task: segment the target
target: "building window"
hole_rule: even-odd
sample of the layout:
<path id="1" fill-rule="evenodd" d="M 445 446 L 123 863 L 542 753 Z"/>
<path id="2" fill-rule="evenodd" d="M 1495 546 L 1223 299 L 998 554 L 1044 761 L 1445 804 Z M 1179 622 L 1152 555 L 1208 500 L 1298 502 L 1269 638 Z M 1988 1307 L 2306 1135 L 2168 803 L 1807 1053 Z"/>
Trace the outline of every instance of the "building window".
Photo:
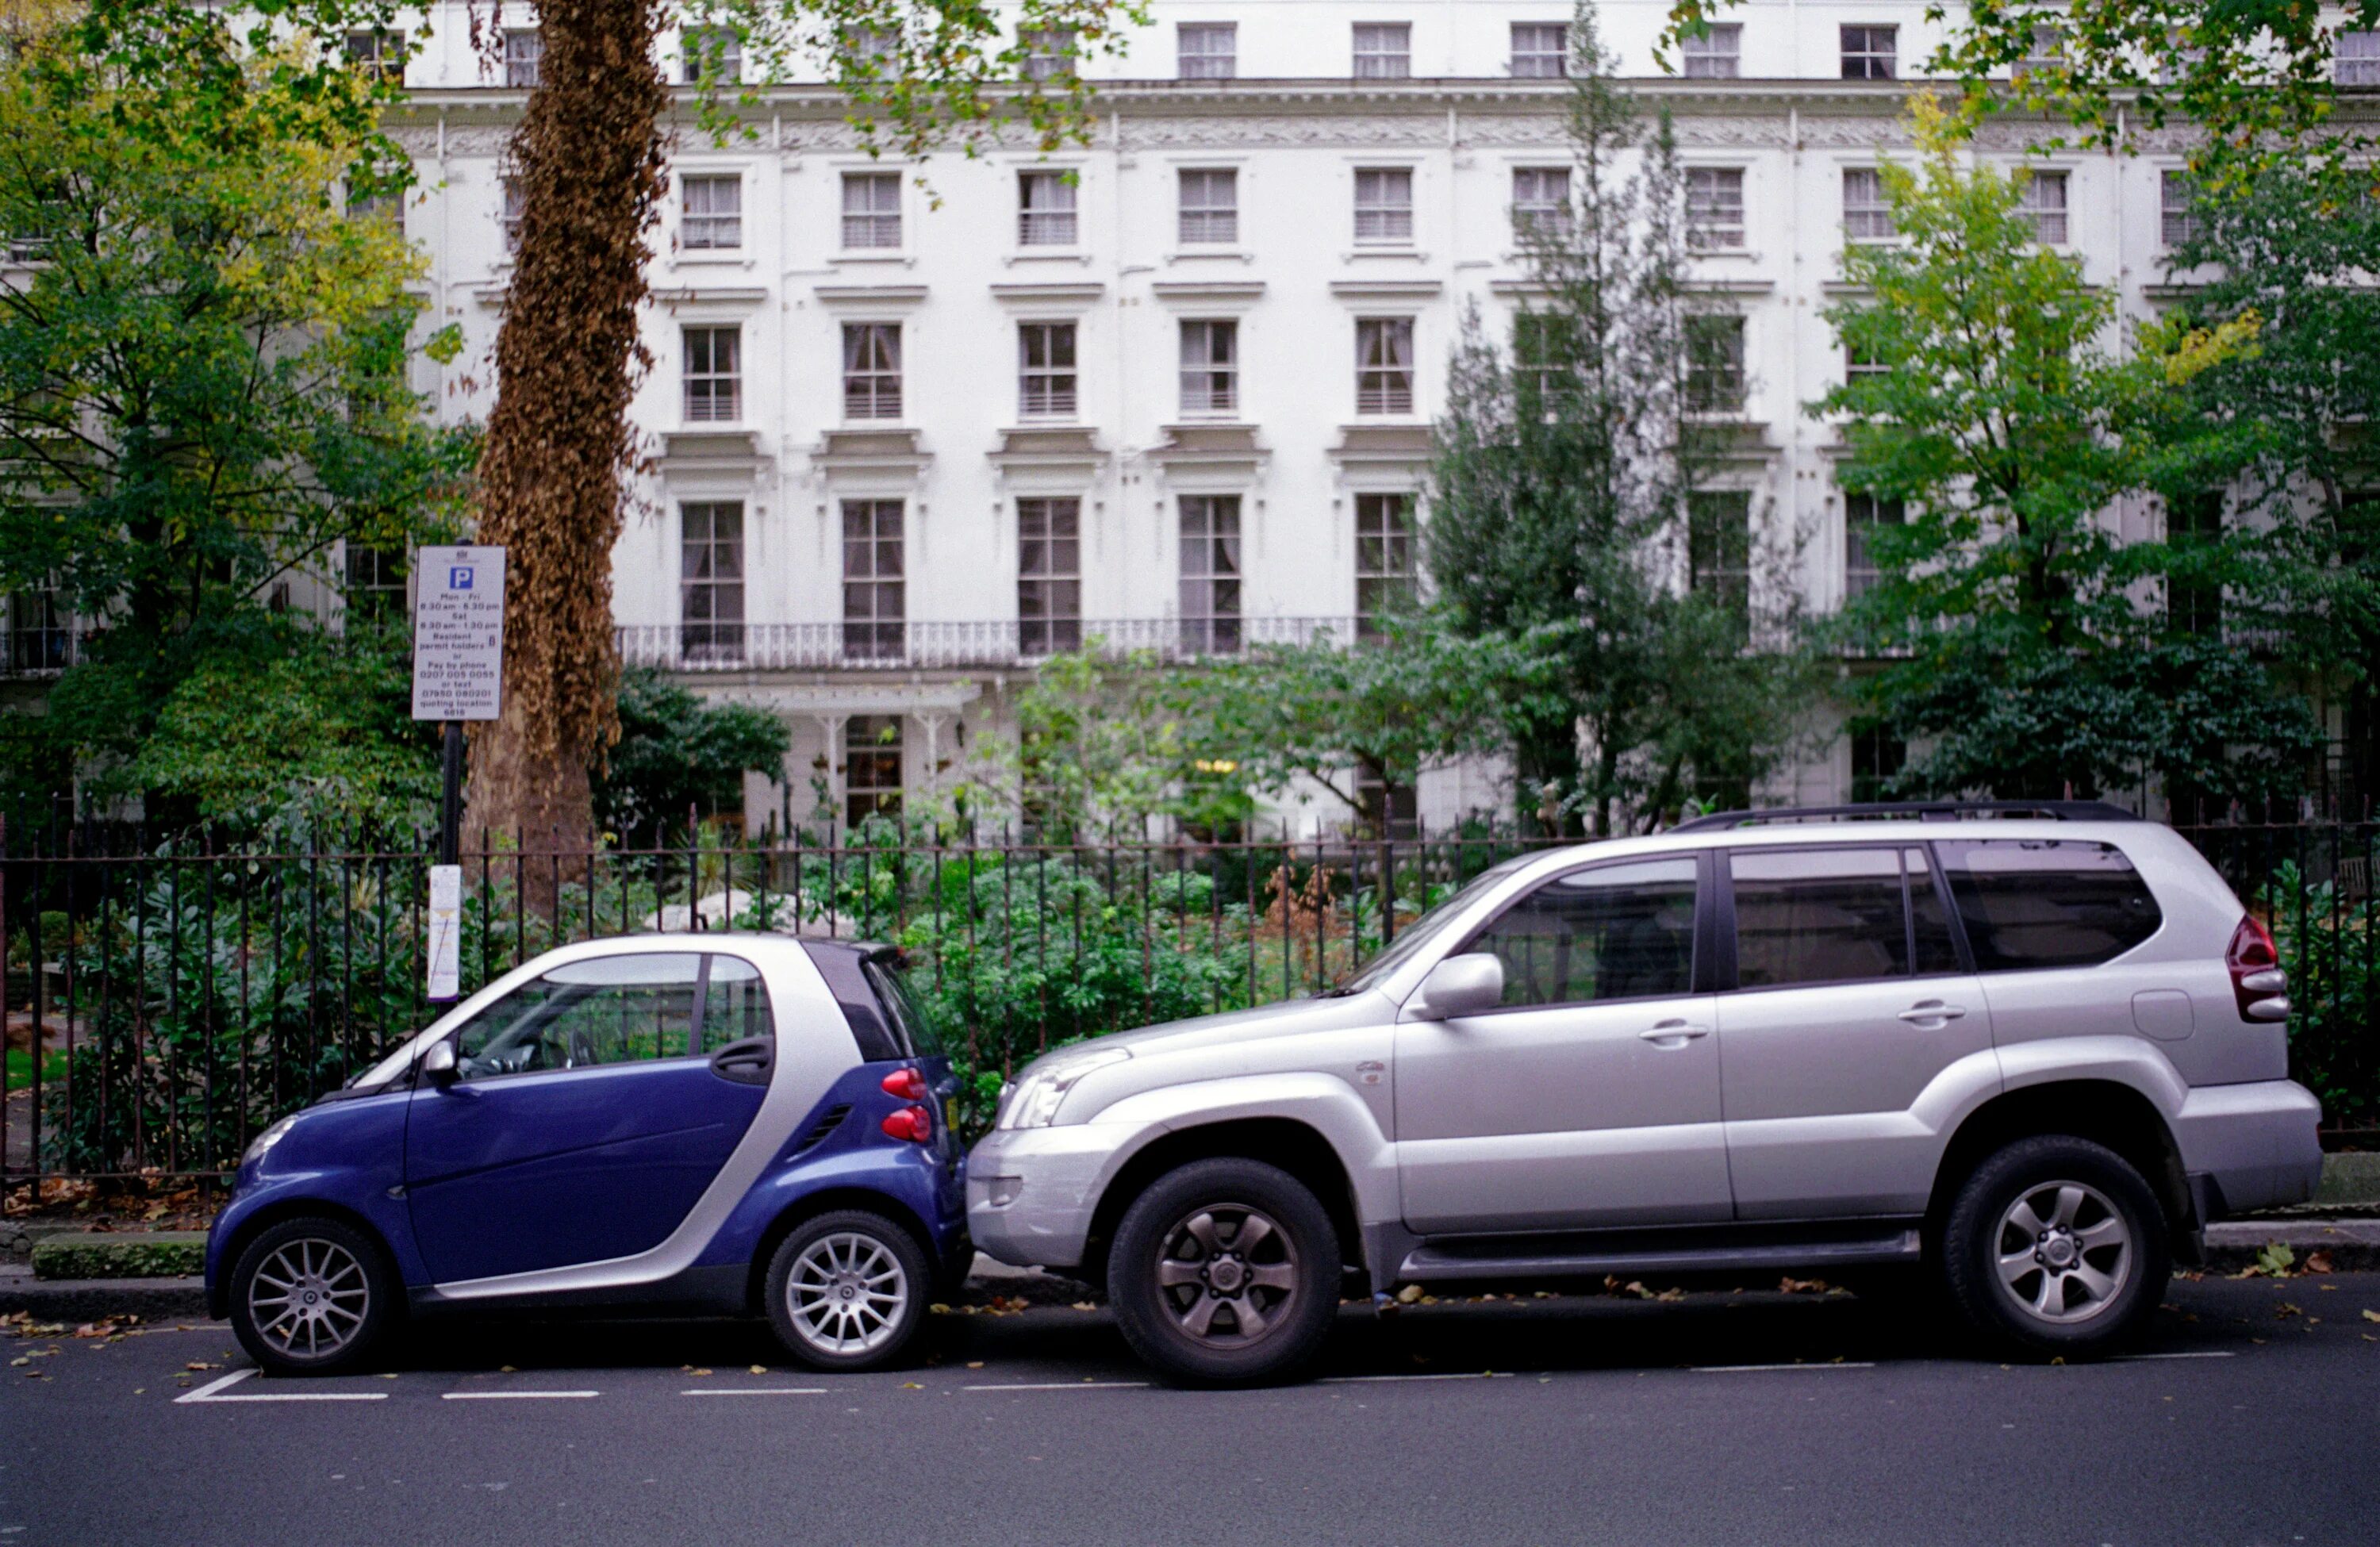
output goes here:
<path id="1" fill-rule="evenodd" d="M 2034 76 L 2053 73 L 2063 65 L 2064 36 L 2062 29 L 2054 24 L 2039 23 L 2031 28 L 2027 55 L 2011 66 L 2011 79 L 2020 81 Z"/>
<path id="2" fill-rule="evenodd" d="M 2167 170 L 2161 173 L 2160 185 L 2161 235 L 2163 245 L 2168 249 L 2187 245 L 2196 240 L 2201 234 L 2197 207 L 2199 193 L 2195 178 L 2185 170 Z"/>
<path id="3" fill-rule="evenodd" d="M 1355 770 L 1354 784 L 1359 819 L 1366 832 L 1373 837 L 1411 838 L 1420 834 L 1416 787 L 1411 784 L 1390 785 L 1366 765 Z"/>
<path id="4" fill-rule="evenodd" d="M 706 64 L 713 67 L 715 80 L 723 83 L 737 83 L 741 78 L 741 38 L 732 28 L 689 29 L 681 34 L 683 78 L 686 84 L 698 84 Z"/>
<path id="5" fill-rule="evenodd" d="M 533 89 L 540 85 L 542 45 L 541 32 L 532 30 L 516 30 L 506 31 L 503 55 L 503 66 L 505 87 L 516 89 Z"/>
<path id="6" fill-rule="evenodd" d="M 380 81 L 402 83 L 407 55 L 406 35 L 402 30 L 373 29 L 348 32 L 345 39 L 345 53 L 350 66 L 359 73 Z"/>
<path id="7" fill-rule="evenodd" d="M 843 328 L 844 418 L 849 420 L 899 420 L 903 413 L 901 324 L 894 323 L 845 323 Z"/>
<path id="8" fill-rule="evenodd" d="M 1361 79 L 1406 79 L 1411 75 L 1410 26 L 1402 23 L 1354 23 L 1353 29 L 1354 78 Z"/>
<path id="9" fill-rule="evenodd" d="M 1861 353 L 1856 347 L 1846 346 L 1844 352 L 1845 380 L 1847 384 L 1887 377 L 1890 374 L 1890 367 Z"/>
<path id="10" fill-rule="evenodd" d="M 1074 498 L 1019 498 L 1019 649 L 1024 655 L 1038 657 L 1079 649 L 1081 642 L 1080 500 Z"/>
<path id="11" fill-rule="evenodd" d="M 1511 24 L 1510 75 L 1516 79 L 1560 79 L 1566 74 L 1568 28 L 1564 23 L 1530 22 Z"/>
<path id="12" fill-rule="evenodd" d="M 1414 412 L 1414 319 L 1407 317 L 1357 319 L 1357 412 L 1366 415 L 1401 415 Z"/>
<path id="13" fill-rule="evenodd" d="M 1184 414 L 1230 414 L 1237 411 L 1237 324 L 1235 320 L 1191 320 L 1181 323 L 1180 409 Z"/>
<path id="14" fill-rule="evenodd" d="M 843 655 L 849 660 L 898 660 L 905 654 L 905 583 L 903 501 L 892 499 L 845 500 L 841 506 L 844 539 Z"/>
<path id="15" fill-rule="evenodd" d="M 744 507 L 739 501 L 682 503 L 681 655 L 687 662 L 737 662 L 744 651 Z"/>
<path id="16" fill-rule="evenodd" d="M 1883 80 L 1895 79 L 1897 71 L 1897 25 L 1844 24 L 1840 27 L 1840 79 Z"/>
<path id="17" fill-rule="evenodd" d="M 2036 240 L 2045 245 L 2064 245 L 2068 240 L 2068 210 L 2069 175 L 2062 171 L 2034 171 L 2026 178 L 2022 191 L 2022 209 L 2034 226 Z"/>
<path id="18" fill-rule="evenodd" d="M 504 251 L 508 258 L 516 257 L 520 244 L 526 209 L 525 190 L 517 177 L 504 177 L 501 184 L 501 212 L 500 222 Z"/>
<path id="19" fill-rule="evenodd" d="M 1043 82 L 1071 79 L 1075 72 L 1076 33 L 1073 29 L 1039 29 L 1026 32 L 1022 38 L 1026 51 L 1024 71 L 1026 80 Z"/>
<path id="20" fill-rule="evenodd" d="M 1746 390 L 1744 318 L 1732 315 L 1695 315 L 1686 319 L 1687 367 L 1685 392 L 1689 409 L 1703 413 L 1732 413 L 1743 410 Z"/>
<path id="21" fill-rule="evenodd" d="M 18 672 L 60 672 L 71 664 L 72 649 L 71 634 L 55 589 L 41 589 L 12 593 L 5 599 L 8 669 Z"/>
<path id="22" fill-rule="evenodd" d="M 2195 635 L 2218 633 L 2221 626 L 2221 585 L 2192 572 L 2223 540 L 2223 497 L 2220 491 L 2207 491 L 2174 499 L 2168 502 L 2167 542 L 2179 562 L 2176 571 L 2168 576 L 2167 609 L 2168 627 L 2178 632 Z"/>
<path id="23" fill-rule="evenodd" d="M 855 24 L 839 29 L 840 55 L 844 73 L 847 79 L 872 80 L 882 77 L 899 54 L 901 40 L 898 29 Z"/>
<path id="24" fill-rule="evenodd" d="M 845 822 L 855 828 L 875 816 L 897 819 L 902 810 L 904 747 L 902 718 L 891 715 L 854 715 L 844 725 Z"/>
<path id="25" fill-rule="evenodd" d="M 685 417 L 687 422 L 735 422 L 740 419 L 740 326 L 687 327 L 684 331 Z"/>
<path id="26" fill-rule="evenodd" d="M 1077 242 L 1077 187 L 1069 174 L 1050 171 L 1037 171 L 1019 174 L 1019 240 L 1021 245 L 1072 247 Z"/>
<path id="27" fill-rule="evenodd" d="M 1843 221 L 1847 238 L 1853 241 L 1888 239 L 1896 235 L 1892 213 L 1884 188 L 1880 171 L 1875 168 L 1844 168 L 1842 175 Z"/>
<path id="28" fill-rule="evenodd" d="M 842 242 L 845 250 L 898 249 L 902 242 L 901 192 L 899 173 L 845 173 L 842 179 Z"/>
<path id="29" fill-rule="evenodd" d="M 1521 167 L 1513 169 L 1511 215 L 1514 238 L 1524 241 L 1532 237 L 1556 237 L 1568 229 L 1572 211 L 1569 169 L 1558 167 Z"/>
<path id="30" fill-rule="evenodd" d="M 403 546 L 377 546 L 350 542 L 346 547 L 346 582 L 343 593 L 350 620 L 406 619 L 408 567 L 408 554 Z"/>
<path id="31" fill-rule="evenodd" d="M 683 248 L 689 250 L 734 250 L 741 248 L 741 177 L 729 176 L 689 176 L 681 178 L 682 213 L 680 238 Z"/>
<path id="32" fill-rule="evenodd" d="M 1357 242 L 1411 242 L 1414 234 L 1413 174 L 1411 168 L 1373 168 L 1355 171 L 1354 233 Z"/>
<path id="33" fill-rule="evenodd" d="M 1384 619 L 1407 610 L 1417 597 L 1416 545 L 1413 517 L 1414 496 L 1407 493 L 1367 493 L 1356 494 L 1356 627 L 1358 640 L 1369 643 L 1384 637 Z"/>
<path id="34" fill-rule="evenodd" d="M 404 196 L 402 190 L 384 188 L 370 194 L 358 193 L 351 189 L 346 198 L 346 214 L 351 220 L 380 220 L 401 233 L 404 228 Z"/>
<path id="35" fill-rule="evenodd" d="M 1730 79 L 1740 77 L 1742 24 L 1709 24 L 1704 36 L 1683 38 L 1681 46 L 1682 74 L 1685 79 Z"/>
<path id="36" fill-rule="evenodd" d="M 2380 86 L 2380 31 L 2341 30 L 2336 35 L 2335 83 L 2343 86 Z"/>
<path id="37" fill-rule="evenodd" d="M 1904 502 L 1861 492 L 1846 492 L 1844 496 L 1845 528 L 1844 570 L 1846 601 L 1854 601 L 1876 588 L 1881 573 L 1873 547 L 1872 537 L 1878 527 L 1903 525 L 1906 516 Z"/>
<path id="38" fill-rule="evenodd" d="M 1236 76 L 1236 23 L 1182 23 L 1177 25 L 1178 78 L 1187 79 L 1231 79 Z"/>
<path id="39" fill-rule="evenodd" d="M 1020 412 L 1026 417 L 1072 417 L 1077 408 L 1076 324 L 1070 323 L 1019 323 Z"/>
<path id="40" fill-rule="evenodd" d="M 1745 246 L 1744 172 L 1742 168 L 1692 167 L 1686 171 L 1686 209 L 1689 240 L 1695 248 L 1706 250 L 1740 250 Z"/>
<path id="41" fill-rule="evenodd" d="M 1195 653 L 1235 653 L 1241 645 L 1240 499 L 1235 495 L 1187 495 L 1180 497 L 1180 608 L 1184 649 Z"/>
<path id="42" fill-rule="evenodd" d="M 1689 584 L 1694 593 L 1708 597 L 1737 621 L 1739 640 L 1748 638 L 1750 579 L 1750 494 L 1748 491 L 1702 491 L 1689 494 Z"/>
<path id="43" fill-rule="evenodd" d="M 1532 397 L 1542 406 L 1578 384 L 1574 369 L 1577 362 L 1576 329 L 1571 319 L 1560 313 L 1524 311 L 1513 317 L 1512 347 L 1516 384 L 1524 399 Z"/>
<path id="44" fill-rule="evenodd" d="M 1850 799 L 1858 804 L 1889 799 L 1892 784 L 1907 762 L 1907 744 L 1885 725 L 1874 721 L 1855 721 L 1848 727 L 1851 757 Z"/>
<path id="45" fill-rule="evenodd" d="M 1229 168 L 1182 169 L 1178 176 L 1179 203 L 1179 240 L 1185 245 L 1232 244 L 1237 242 L 1236 170 Z"/>

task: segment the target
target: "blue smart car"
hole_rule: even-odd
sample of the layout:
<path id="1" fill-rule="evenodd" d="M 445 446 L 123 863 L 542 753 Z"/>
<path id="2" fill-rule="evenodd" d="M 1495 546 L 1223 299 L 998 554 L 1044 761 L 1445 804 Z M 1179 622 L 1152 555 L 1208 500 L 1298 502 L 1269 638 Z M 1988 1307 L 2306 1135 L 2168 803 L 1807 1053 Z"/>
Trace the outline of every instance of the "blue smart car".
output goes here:
<path id="1" fill-rule="evenodd" d="M 964 1151 L 949 1121 L 956 1078 L 887 947 L 754 935 L 633 936 L 564 946 L 497 979 L 349 1085 L 261 1134 L 242 1160 L 234 1197 L 211 1233 L 206 1269 L 210 1306 L 267 1371 L 323 1372 L 356 1368 L 407 1317 L 474 1307 L 596 1305 L 767 1316 L 792 1354 L 822 1370 L 871 1369 L 901 1355 L 937 1292 L 965 1273 Z"/>

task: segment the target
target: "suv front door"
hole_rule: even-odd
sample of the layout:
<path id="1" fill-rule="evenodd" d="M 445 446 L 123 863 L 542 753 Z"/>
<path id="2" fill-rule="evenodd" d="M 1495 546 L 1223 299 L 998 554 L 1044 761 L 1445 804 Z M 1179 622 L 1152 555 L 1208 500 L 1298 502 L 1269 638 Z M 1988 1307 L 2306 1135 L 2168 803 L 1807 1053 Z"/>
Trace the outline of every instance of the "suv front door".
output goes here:
<path id="1" fill-rule="evenodd" d="M 1746 850 L 1727 854 L 1734 987 L 1718 997 L 1718 1020 L 1728 1149 L 1738 1215 L 1745 1220 L 1913 1214 L 1925 1210 L 1954 1102 L 1980 1083 L 1996 1090 L 1999 1078 L 1985 999 L 1960 959 L 1945 895 L 1924 845 Z"/>
<path id="2" fill-rule="evenodd" d="M 1590 865 L 1555 876 L 1511 905 L 1463 948 L 1496 954 L 1505 969 L 1502 1007 L 1447 1021 L 1403 1020 L 1396 1029 L 1394 1082 L 1398 1151 L 1405 1222 L 1419 1234 L 1468 1234 L 1725 1220 L 1730 1209 L 1713 997 L 1697 982 L 1698 898 L 1706 892 L 1706 859 L 1693 854 Z"/>

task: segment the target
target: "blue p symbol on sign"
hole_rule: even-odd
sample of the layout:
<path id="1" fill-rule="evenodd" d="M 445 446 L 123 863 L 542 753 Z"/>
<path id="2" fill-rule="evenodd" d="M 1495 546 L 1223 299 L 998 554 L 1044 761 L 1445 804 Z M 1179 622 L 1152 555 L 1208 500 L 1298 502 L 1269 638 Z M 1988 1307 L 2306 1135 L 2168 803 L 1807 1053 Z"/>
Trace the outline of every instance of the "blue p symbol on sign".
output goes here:
<path id="1" fill-rule="evenodd" d="M 474 568 L 467 566 L 456 566 L 450 569 L 450 590 L 458 591 L 472 590 Z"/>

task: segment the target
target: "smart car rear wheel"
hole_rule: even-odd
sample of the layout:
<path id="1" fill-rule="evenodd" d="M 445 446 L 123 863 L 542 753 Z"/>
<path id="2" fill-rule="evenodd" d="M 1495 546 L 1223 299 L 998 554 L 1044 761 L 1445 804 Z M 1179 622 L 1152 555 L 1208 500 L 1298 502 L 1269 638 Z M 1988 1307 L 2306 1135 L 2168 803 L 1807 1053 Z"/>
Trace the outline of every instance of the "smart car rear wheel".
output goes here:
<path id="1" fill-rule="evenodd" d="M 346 1224 L 325 1218 L 299 1218 L 272 1225 L 246 1247 L 235 1265 L 229 1289 L 234 1332 L 251 1357 L 269 1373 L 332 1373 L 358 1367 L 397 1317 L 397 1286 L 376 1244 Z"/>
<path id="2" fill-rule="evenodd" d="M 856 1370 L 879 1367 L 899 1357 L 921 1325 L 932 1278 L 931 1264 L 913 1236 L 887 1218 L 862 1211 L 838 1211 L 807 1222 L 786 1237 L 772 1257 L 767 1281 L 768 1310 L 778 1337 L 795 1356 L 819 1369 Z"/>

